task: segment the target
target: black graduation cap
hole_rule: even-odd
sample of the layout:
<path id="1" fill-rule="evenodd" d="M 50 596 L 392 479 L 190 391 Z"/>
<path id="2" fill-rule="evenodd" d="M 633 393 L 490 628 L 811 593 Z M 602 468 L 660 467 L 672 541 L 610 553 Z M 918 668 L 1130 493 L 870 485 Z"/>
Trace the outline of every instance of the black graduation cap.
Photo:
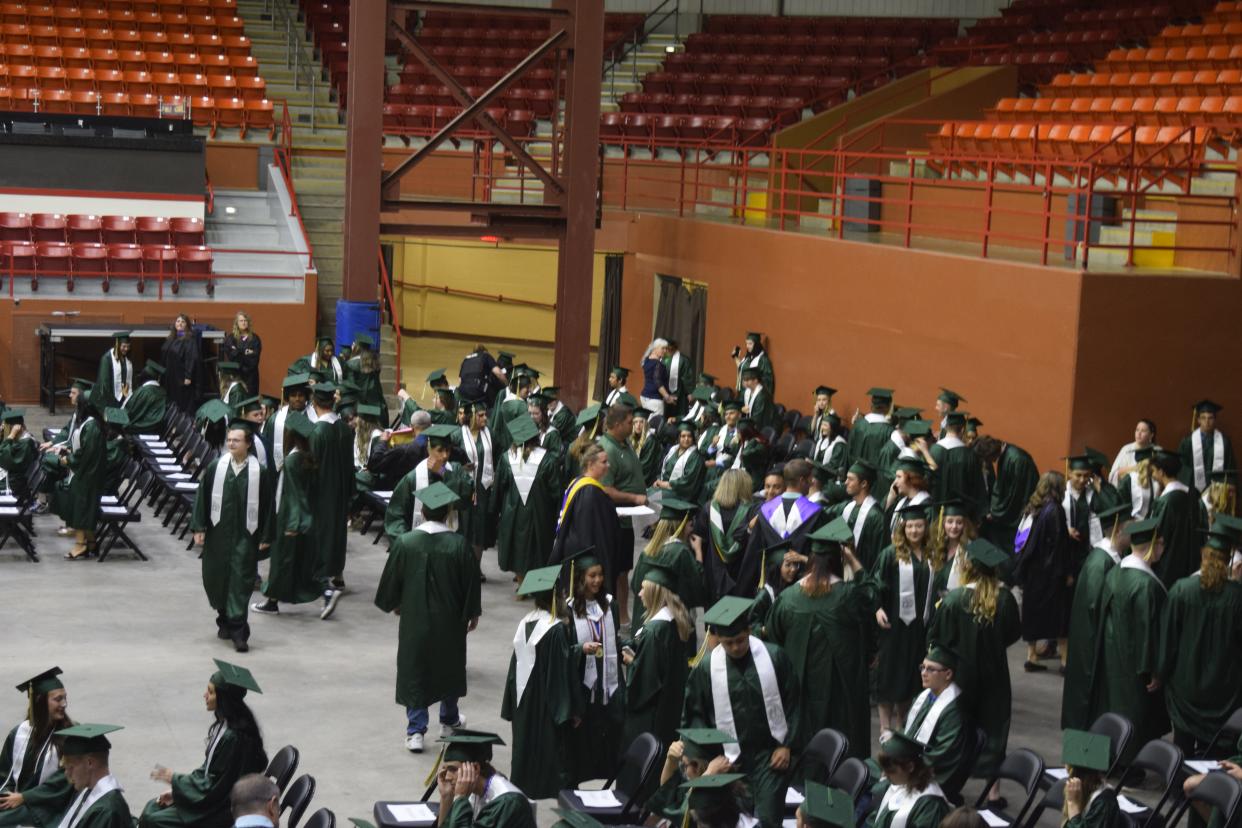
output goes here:
<path id="1" fill-rule="evenodd" d="M 892 388 L 876 387 L 872 387 L 866 392 L 871 398 L 873 402 L 891 402 L 894 392 Z"/>
<path id="2" fill-rule="evenodd" d="M 505 745 L 504 740 L 497 734 L 482 731 L 457 729 L 452 734 L 442 737 L 439 741 L 447 744 L 443 759 L 447 761 L 472 762 L 480 763 L 490 761 L 494 745 Z"/>
<path id="3" fill-rule="evenodd" d="M 30 678 L 16 686 L 17 691 L 33 696 L 44 694 L 57 689 L 63 689 L 64 685 L 58 677 L 64 672 L 58 667 L 53 667 Z"/>
<path id="4" fill-rule="evenodd" d="M 80 756 L 110 751 L 111 745 L 105 734 L 122 730 L 122 726 L 103 724 L 81 723 L 59 730 L 56 735 L 64 741 L 60 752 L 62 756 Z"/>
<path id="5" fill-rule="evenodd" d="M 1093 471 L 1093 467 L 1092 458 L 1087 453 L 1077 455 L 1073 455 L 1063 458 L 1067 463 L 1067 469 L 1073 471 Z"/>
<path id="6" fill-rule="evenodd" d="M 1202 399 L 1194 404 L 1193 409 L 1196 415 L 1202 413 L 1210 413 L 1214 415 L 1223 409 L 1223 406 L 1209 399 Z"/>
<path id="7" fill-rule="evenodd" d="M 820 385 L 815 390 L 815 395 L 826 395 L 830 398 L 837 393 L 837 389 L 824 385 Z"/>
<path id="8" fill-rule="evenodd" d="M 926 747 L 916 739 L 901 732 L 893 732 L 889 739 L 881 743 L 880 750 L 889 757 L 900 760 L 922 759 Z"/>

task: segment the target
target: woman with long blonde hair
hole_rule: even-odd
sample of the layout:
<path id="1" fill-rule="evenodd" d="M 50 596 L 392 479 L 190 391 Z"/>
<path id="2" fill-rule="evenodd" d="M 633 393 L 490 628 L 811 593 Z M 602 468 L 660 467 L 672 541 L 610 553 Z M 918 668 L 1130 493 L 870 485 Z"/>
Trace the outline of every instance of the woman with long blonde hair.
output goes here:
<path id="1" fill-rule="evenodd" d="M 631 610 L 632 627 L 636 629 L 642 625 L 645 617 L 645 606 L 639 594 L 648 569 L 657 562 L 673 571 L 675 579 L 673 588 L 683 606 L 689 609 L 705 605 L 707 592 L 703 574 L 703 567 L 687 543 L 697 505 L 669 496 L 661 502 L 660 518 L 653 527 L 651 537 L 635 564 L 630 582 L 633 599 Z"/>
<path id="2" fill-rule="evenodd" d="M 696 515 L 689 542 L 697 559 L 702 565 L 708 593 L 704 605 L 709 606 L 735 589 L 743 562 L 748 535 L 748 524 L 753 494 L 753 485 L 749 474 L 743 469 L 730 469 L 723 473 L 715 487 L 709 504 Z"/>
<path id="3" fill-rule="evenodd" d="M 1201 498 L 1207 511 L 1209 526 L 1214 525 L 1218 516 L 1222 515 L 1237 517 L 1237 470 L 1221 470 L 1210 472 L 1210 482 Z"/>
<path id="4" fill-rule="evenodd" d="M 958 499 L 951 499 L 935 506 L 936 517 L 931 527 L 930 561 L 935 574 L 935 588 L 937 599 L 961 585 L 961 568 L 966 558 L 965 549 L 968 544 L 979 537 L 978 528 L 970 516 L 970 510 L 964 502 Z"/>
<path id="5" fill-rule="evenodd" d="M 1116 485 L 1119 499 L 1130 506 L 1130 516 L 1137 520 L 1142 520 L 1152 516 L 1152 508 L 1163 492 L 1163 485 L 1153 477 L 1151 460 L 1154 452 L 1152 447 L 1137 449 L 1133 455 L 1135 462 L 1124 475 L 1120 477 Z"/>
<path id="6" fill-rule="evenodd" d="M 220 352 L 223 360 L 234 362 L 239 366 L 238 372 L 250 395 L 256 395 L 260 393 L 259 383 L 260 379 L 259 367 L 262 347 L 262 341 L 253 328 L 251 317 L 245 311 L 237 311 L 231 331 L 225 335 L 222 341 Z"/>
<path id="7" fill-rule="evenodd" d="M 628 745 L 641 733 L 650 732 L 663 744 L 671 744 L 676 738 L 689 670 L 686 648 L 693 632 L 693 624 L 686 608 L 676 594 L 676 573 L 661 561 L 655 561 L 648 566 L 638 591 L 645 613 L 645 621 L 622 650 L 623 661 L 627 667 L 626 694 L 626 717 L 621 744 Z"/>
<path id="8" fill-rule="evenodd" d="M 974 776 L 986 778 L 996 771 L 1006 752 L 1011 713 L 1012 694 L 1006 649 L 1020 638 L 1021 630 L 1017 602 L 1000 580 L 1001 571 L 1010 563 L 1010 555 L 986 540 L 978 539 L 967 545 L 961 573 L 963 587 L 948 592 L 935 613 L 928 636 L 928 644 L 954 650 L 960 657 L 956 680 L 962 691 L 962 708 L 989 735 L 974 770 Z M 994 786 L 988 794 L 989 801 L 1000 798 Z"/>

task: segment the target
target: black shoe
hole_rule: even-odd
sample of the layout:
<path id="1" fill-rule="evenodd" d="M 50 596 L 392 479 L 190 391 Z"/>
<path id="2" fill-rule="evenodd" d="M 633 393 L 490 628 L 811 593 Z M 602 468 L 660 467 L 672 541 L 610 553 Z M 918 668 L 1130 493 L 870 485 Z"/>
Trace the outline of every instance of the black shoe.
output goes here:
<path id="1" fill-rule="evenodd" d="M 233 641 L 234 647 L 236 652 L 244 653 L 249 651 L 248 641 L 241 639 L 234 639 Z"/>
<path id="2" fill-rule="evenodd" d="M 340 590 L 331 589 L 324 591 L 323 600 L 323 607 L 320 614 L 321 620 L 326 620 L 332 616 L 341 595 Z"/>
<path id="3" fill-rule="evenodd" d="M 279 614 L 278 601 L 269 599 L 263 602 L 251 604 L 251 611 L 262 614 Z"/>
<path id="4" fill-rule="evenodd" d="M 345 588 L 345 583 L 342 576 L 334 576 L 331 582 L 334 589 L 338 591 L 343 591 Z"/>
<path id="5" fill-rule="evenodd" d="M 1046 671 L 1048 669 L 1046 665 L 1043 665 L 1037 662 L 1027 661 L 1024 664 L 1024 670 L 1029 673 Z"/>
<path id="6" fill-rule="evenodd" d="M 998 797 L 1000 798 L 987 800 L 985 802 L 985 808 L 995 814 L 998 814 L 1005 809 L 1006 809 L 1009 803 L 1005 797 Z"/>
<path id="7" fill-rule="evenodd" d="M 225 640 L 229 640 L 231 636 L 227 630 L 223 628 L 218 628 L 217 633 L 218 639 Z"/>

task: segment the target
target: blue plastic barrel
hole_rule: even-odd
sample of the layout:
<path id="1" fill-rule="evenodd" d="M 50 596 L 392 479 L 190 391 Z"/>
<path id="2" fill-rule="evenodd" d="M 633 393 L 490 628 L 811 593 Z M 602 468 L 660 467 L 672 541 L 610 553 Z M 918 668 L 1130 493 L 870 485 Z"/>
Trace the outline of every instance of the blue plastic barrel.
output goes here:
<path id="1" fill-rule="evenodd" d="M 352 346 L 358 334 L 363 333 L 368 334 L 376 344 L 376 348 L 378 352 L 380 317 L 379 302 L 353 301 L 338 299 L 336 305 L 336 348 L 339 354 L 341 349 Z"/>

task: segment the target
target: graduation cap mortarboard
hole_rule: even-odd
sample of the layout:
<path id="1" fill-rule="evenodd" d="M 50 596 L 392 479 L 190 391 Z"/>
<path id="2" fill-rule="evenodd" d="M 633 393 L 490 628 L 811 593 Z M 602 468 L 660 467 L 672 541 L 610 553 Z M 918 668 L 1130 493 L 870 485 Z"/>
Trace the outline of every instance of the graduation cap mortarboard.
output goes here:
<path id="1" fill-rule="evenodd" d="M 161 376 L 166 373 L 166 369 L 158 362 L 148 358 L 144 367 L 145 372 L 154 376 Z"/>
<path id="2" fill-rule="evenodd" d="M 1085 453 L 1092 465 L 1094 471 L 1098 471 L 1109 464 L 1109 459 L 1105 454 L 1089 446 L 1085 446 Z"/>
<path id="3" fill-rule="evenodd" d="M 280 404 L 280 400 L 270 395 L 261 395 L 260 398 L 264 406 L 270 408 L 279 408 Z"/>
<path id="4" fill-rule="evenodd" d="M 625 381 L 629 373 L 629 369 L 619 366 L 615 366 L 610 370 L 610 374 L 615 375 L 620 381 Z"/>
<path id="5" fill-rule="evenodd" d="M 957 653 L 949 647 L 937 644 L 930 647 L 926 656 L 926 660 L 930 661 L 952 670 L 956 670 L 958 665 L 959 658 Z"/>
<path id="6" fill-rule="evenodd" d="M 921 742 L 901 732 L 893 732 L 889 739 L 881 743 L 880 750 L 887 756 L 894 759 L 902 760 L 921 759 L 923 755 L 925 747 Z"/>
<path id="7" fill-rule="evenodd" d="M 515 358 L 515 354 L 501 349 L 498 353 L 498 360 L 503 361 L 508 361 L 511 365 L 514 358 Z"/>
<path id="8" fill-rule="evenodd" d="M 837 389 L 824 385 L 819 385 L 815 390 L 815 395 L 817 396 L 822 394 L 831 397 L 837 393 Z"/>
<path id="9" fill-rule="evenodd" d="M 1173 468 L 1174 474 L 1181 469 L 1182 464 L 1182 460 L 1179 453 L 1162 449 L 1157 449 L 1153 455 L 1153 459 L 1157 459 Z"/>
<path id="10" fill-rule="evenodd" d="M 1160 523 L 1159 518 L 1147 518 L 1149 519 L 1134 522 L 1128 525 L 1126 532 L 1131 543 L 1140 545 L 1150 543 L 1154 538 Z"/>
<path id="11" fill-rule="evenodd" d="M 298 411 L 290 411 L 286 417 L 284 425 L 285 429 L 308 439 L 312 434 L 314 426 L 304 412 Z"/>
<path id="12" fill-rule="evenodd" d="M 239 364 L 234 361 L 219 361 L 217 364 L 217 369 L 222 372 L 232 372 L 234 373 L 239 372 L 240 368 Z"/>
<path id="13" fill-rule="evenodd" d="M 603 564 L 596 552 L 596 547 L 591 545 L 573 554 L 562 562 L 562 567 L 566 569 L 573 568 L 580 571 Z"/>
<path id="14" fill-rule="evenodd" d="M 701 372 L 698 377 L 698 381 L 709 386 L 714 385 L 717 376 L 705 372 Z"/>
<path id="15" fill-rule="evenodd" d="M 661 560 L 649 559 L 641 580 L 648 581 L 671 590 L 677 590 L 677 579 L 675 571 L 672 566 Z"/>
<path id="16" fill-rule="evenodd" d="M 1237 540 L 1234 534 L 1231 532 L 1213 529 L 1207 532 L 1201 533 L 1205 535 L 1204 546 L 1226 553 L 1230 553 L 1237 544 Z"/>
<path id="17" fill-rule="evenodd" d="M 507 422 L 505 426 L 514 445 L 523 445 L 528 441 L 539 436 L 539 428 L 528 414 L 524 413 Z"/>
<path id="18" fill-rule="evenodd" d="M 838 551 L 842 544 L 852 544 L 854 540 L 852 530 L 844 520 L 838 517 L 826 523 L 808 536 L 811 543 L 811 550 L 813 554 L 827 554 L 834 551 Z"/>
<path id="19" fill-rule="evenodd" d="M 83 392 L 90 392 L 93 387 L 93 382 L 84 378 L 74 378 L 71 384 L 72 387 L 76 387 Z"/>
<path id="20" fill-rule="evenodd" d="M 1224 531 L 1232 534 L 1237 538 L 1242 537 L 1242 519 L 1226 514 L 1217 514 L 1212 525 L 1213 531 Z"/>
<path id="21" fill-rule="evenodd" d="M 925 420 L 917 419 L 910 419 L 901 424 L 901 430 L 910 437 L 926 437 L 931 435 L 931 424 Z"/>
<path id="22" fill-rule="evenodd" d="M 376 419 L 382 416 L 382 410 L 380 406 L 371 404 L 359 404 L 356 409 L 356 411 L 359 415 Z"/>
<path id="23" fill-rule="evenodd" d="M 81 723 L 59 730 L 56 735 L 63 740 L 60 752 L 62 756 L 79 756 L 110 751 L 111 745 L 105 734 L 122 730 L 122 726 L 88 723 Z"/>
<path id="24" fill-rule="evenodd" d="M 544 386 L 540 389 L 540 393 L 549 400 L 558 400 L 560 390 L 559 386 Z"/>
<path id="25" fill-rule="evenodd" d="M 602 828 L 602 824 L 585 812 L 575 810 L 571 808 L 553 808 L 554 813 L 562 818 L 555 828 L 562 823 L 570 828 Z"/>
<path id="26" fill-rule="evenodd" d="M 121 426 L 125 426 L 129 424 L 129 417 L 127 412 L 121 408 L 107 408 L 104 413 L 105 422 L 111 424 Z"/>
<path id="27" fill-rule="evenodd" d="M 633 410 L 637 410 L 640 406 L 638 399 L 628 392 L 619 395 L 615 404 L 627 406 Z"/>
<path id="28" fill-rule="evenodd" d="M 444 483 L 437 481 L 416 492 L 416 497 L 425 508 L 432 510 L 439 510 L 455 504 L 461 499 L 456 493 Z"/>
<path id="29" fill-rule="evenodd" d="M 750 626 L 750 612 L 753 602 L 752 600 L 735 596 L 725 596 L 716 602 L 704 615 L 703 621 L 706 627 L 720 636 L 728 637 L 738 634 Z"/>
<path id="30" fill-rule="evenodd" d="M 427 383 L 433 385 L 439 382 L 443 381 L 447 382 L 444 368 L 438 368 L 428 373 L 426 380 Z"/>
<path id="31" fill-rule="evenodd" d="M 1114 519 L 1123 519 L 1131 513 L 1131 503 L 1124 502 L 1119 504 L 1111 506 L 1099 512 L 1098 517 L 1103 524 Z"/>
<path id="32" fill-rule="evenodd" d="M 718 728 L 681 728 L 677 731 L 688 758 L 703 761 L 707 761 L 722 754 L 725 745 L 736 743 L 738 739 L 719 729 Z"/>
<path id="33" fill-rule="evenodd" d="M 848 473 L 853 474 L 861 480 L 874 483 L 876 478 L 877 470 L 870 462 L 863 460 L 858 460 L 848 468 Z"/>
<path id="34" fill-rule="evenodd" d="M 251 421 L 234 416 L 229 419 L 228 424 L 228 430 L 242 430 L 249 434 L 253 434 L 253 429 L 254 425 Z"/>
<path id="35" fill-rule="evenodd" d="M 886 401 L 891 401 L 894 393 L 893 389 L 880 387 L 872 387 L 866 392 L 873 400 Z"/>
<path id="36" fill-rule="evenodd" d="M 526 400 L 528 404 L 536 404 L 542 407 L 546 408 L 554 398 L 545 393 L 545 389 L 540 389 L 539 391 L 529 394 Z"/>
<path id="37" fill-rule="evenodd" d="M 813 826 L 830 826 L 834 828 L 854 828 L 854 803 L 848 793 L 808 780 L 805 786 L 805 797 L 801 807 L 803 821 Z"/>
<path id="38" fill-rule="evenodd" d="M 973 432 L 977 432 L 978 428 L 985 424 L 978 418 L 973 416 L 969 416 L 966 421 L 966 430 L 968 433 Z"/>
<path id="39" fill-rule="evenodd" d="M 361 345 L 365 347 L 370 348 L 374 346 L 374 339 L 368 334 L 364 333 L 360 333 L 355 336 L 354 341 L 354 345 Z"/>
<path id="40" fill-rule="evenodd" d="M 218 399 L 211 399 L 206 402 L 200 407 L 196 413 L 196 419 L 200 419 L 212 422 L 223 422 L 227 420 L 230 414 L 229 407 L 225 403 Z"/>
<path id="41" fill-rule="evenodd" d="M 686 420 L 680 420 L 677 425 L 677 432 L 687 432 L 694 436 L 697 432 L 696 426 L 692 421 Z"/>
<path id="42" fill-rule="evenodd" d="M 1009 554 L 985 539 L 976 539 L 967 545 L 967 556 L 971 562 L 987 569 L 994 570 L 1004 565 L 1009 558 Z"/>
<path id="43" fill-rule="evenodd" d="M 1063 733 L 1063 742 L 1062 761 L 1066 766 L 1106 772 L 1111 764 L 1111 741 L 1108 736 L 1075 729 L 1065 729 Z"/>
<path id="44" fill-rule="evenodd" d="M 967 503 L 962 498 L 949 498 L 935 505 L 938 514 L 945 517 L 958 516 L 970 517 L 971 513 Z"/>
<path id="45" fill-rule="evenodd" d="M 458 427 L 452 425 L 442 424 L 438 424 L 429 427 L 422 432 L 430 445 L 443 448 L 451 447 L 453 436 L 458 433 Z"/>
<path id="46" fill-rule="evenodd" d="M 727 411 L 734 410 L 740 411 L 743 404 L 741 399 L 734 398 L 723 402 L 722 405 L 723 410 Z"/>
<path id="47" fill-rule="evenodd" d="M 246 691 L 251 691 L 262 694 L 262 691 L 250 670 L 244 667 L 236 665 L 217 659 L 212 659 L 218 668 L 211 678 L 211 683 L 217 687 L 224 684 Z"/>
<path id="48" fill-rule="evenodd" d="M 328 380 L 330 375 L 329 371 L 322 369 L 311 369 L 308 373 L 308 377 L 316 383 L 322 383 Z"/>
<path id="49" fill-rule="evenodd" d="M 459 729 L 449 735 L 442 737 L 439 741 L 446 744 L 444 755 L 444 761 L 475 762 L 485 762 L 491 760 L 493 745 L 505 745 L 504 740 L 497 734 L 481 731 Z"/>
<path id="50" fill-rule="evenodd" d="M 963 402 L 967 402 L 967 400 L 959 394 L 947 388 L 941 387 L 937 399 L 942 402 L 954 407 Z"/>
<path id="51" fill-rule="evenodd" d="M 919 503 L 917 504 L 907 504 L 896 510 L 895 515 L 899 517 L 902 521 L 917 520 L 927 520 L 927 503 Z"/>
<path id="52" fill-rule="evenodd" d="M 531 368 L 526 363 L 521 363 L 513 366 L 513 378 L 529 378 L 533 376 Z"/>
<path id="53" fill-rule="evenodd" d="M 561 573 L 561 564 L 545 567 L 527 572 L 517 592 L 518 596 L 539 594 L 551 592 L 555 589 Z"/>
<path id="54" fill-rule="evenodd" d="M 669 520 L 680 520 L 698 508 L 696 504 L 671 496 L 665 496 L 661 502 L 661 506 L 660 519 Z"/>
<path id="55" fill-rule="evenodd" d="M 831 468 L 817 461 L 812 460 L 810 463 L 812 467 L 812 474 L 816 479 L 822 483 L 826 483 L 835 476 L 835 471 Z"/>
<path id="56" fill-rule="evenodd" d="M 945 421 L 946 427 L 950 426 L 957 427 L 963 427 L 965 424 L 966 417 L 964 413 L 960 411 L 950 411 L 945 416 Z"/>
<path id="57" fill-rule="evenodd" d="M 58 677 L 64 672 L 58 667 L 53 667 L 30 678 L 16 686 L 17 691 L 35 696 L 43 694 L 65 687 Z"/>
<path id="58" fill-rule="evenodd" d="M 1211 480 L 1214 482 L 1233 484 L 1237 483 L 1238 470 L 1233 469 L 1212 470 L 1209 475 Z"/>
<path id="59" fill-rule="evenodd" d="M 335 396 L 337 389 L 337 385 L 330 381 L 322 381 L 316 383 L 311 390 L 312 395 L 317 398 L 329 399 Z"/>
<path id="60" fill-rule="evenodd" d="M 599 417 L 602 406 L 598 403 L 594 403 L 586 407 L 581 410 L 576 418 L 575 423 L 577 426 L 582 427 L 591 423 Z"/>
<path id="61" fill-rule="evenodd" d="M 903 457 L 899 458 L 895 465 L 896 470 L 908 473 L 926 476 L 929 470 L 925 462 L 919 457 Z"/>
<path id="62" fill-rule="evenodd" d="M 252 411 L 258 410 L 263 404 L 262 399 L 258 394 L 239 402 L 237 405 L 238 412 L 243 414 Z"/>
<path id="63" fill-rule="evenodd" d="M 307 372 L 287 375 L 282 382 L 282 389 L 300 388 L 309 385 L 310 376 Z"/>
<path id="64" fill-rule="evenodd" d="M 25 410 L 21 408 L 9 408 L 4 410 L 2 414 L 0 414 L 0 421 L 9 422 L 24 421 Z"/>
<path id="65" fill-rule="evenodd" d="M 324 343 L 335 344 L 333 336 L 325 332 L 324 332 L 317 335 L 315 342 L 316 346 L 320 345 Z"/>
<path id="66" fill-rule="evenodd" d="M 741 375 L 743 379 L 761 379 L 762 373 L 758 367 L 750 367 L 748 366 L 742 370 Z"/>
<path id="67" fill-rule="evenodd" d="M 126 341 L 130 340 L 132 333 L 131 331 L 119 331 L 112 334 L 112 338 L 117 341 Z"/>
<path id="68" fill-rule="evenodd" d="M 757 343 L 761 341 L 763 334 L 759 332 L 752 332 L 747 332 L 746 339 L 753 341 Z"/>
<path id="69" fill-rule="evenodd" d="M 754 421 L 752 417 L 748 416 L 743 416 L 738 421 L 738 428 L 745 430 L 754 426 Z"/>
<path id="70" fill-rule="evenodd" d="M 732 773 L 726 773 L 701 776 L 681 784 L 680 789 L 687 792 L 687 808 L 693 808 L 719 800 L 733 797 L 731 786 L 736 782 L 744 778 L 744 774 Z"/>
<path id="71" fill-rule="evenodd" d="M 897 406 L 893 412 L 893 416 L 899 420 L 908 420 L 919 419 L 923 411 L 922 408 L 907 406 Z"/>
<path id="72" fill-rule="evenodd" d="M 1193 409 L 1196 414 L 1205 413 L 1215 414 L 1222 410 L 1223 406 L 1209 399 L 1203 399 L 1194 404 Z"/>

